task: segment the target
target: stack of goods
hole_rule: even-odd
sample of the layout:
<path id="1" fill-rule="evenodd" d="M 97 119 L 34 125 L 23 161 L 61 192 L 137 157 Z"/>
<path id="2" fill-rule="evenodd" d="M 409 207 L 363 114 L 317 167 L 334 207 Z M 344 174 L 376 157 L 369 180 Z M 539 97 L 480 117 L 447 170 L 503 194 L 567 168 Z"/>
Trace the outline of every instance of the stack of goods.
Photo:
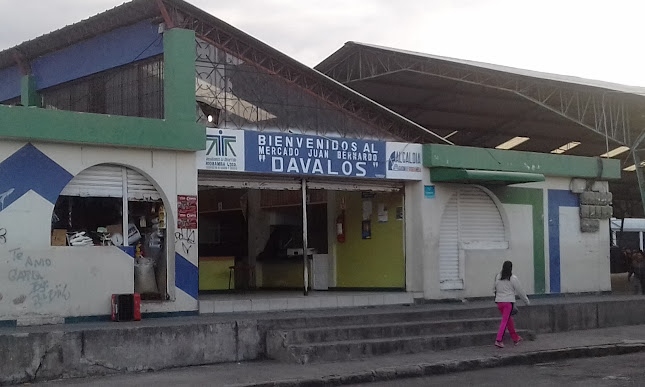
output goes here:
<path id="1" fill-rule="evenodd" d="M 87 233 L 83 232 L 79 232 L 74 234 L 69 237 L 69 244 L 72 246 L 89 246 L 93 245 L 93 242 L 91 238 L 85 235 Z"/>

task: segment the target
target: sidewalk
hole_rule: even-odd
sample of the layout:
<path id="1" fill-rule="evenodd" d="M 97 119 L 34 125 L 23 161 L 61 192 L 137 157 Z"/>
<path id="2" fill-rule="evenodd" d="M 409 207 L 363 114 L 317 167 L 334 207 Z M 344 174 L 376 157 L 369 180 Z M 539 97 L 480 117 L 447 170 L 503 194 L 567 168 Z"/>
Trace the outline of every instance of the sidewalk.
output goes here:
<path id="1" fill-rule="evenodd" d="M 417 354 L 375 357 L 351 362 L 302 365 L 286 364 L 273 361 L 264 361 L 220 364 L 216 365 L 184 368 L 150 373 L 130 374 L 99 378 L 73 379 L 44 383 L 38 385 L 80 385 L 109 386 L 113 385 L 132 386 L 154 383 L 156 387 L 182 385 L 263 386 L 330 386 L 445 373 L 501 366 L 539 363 L 579 357 L 603 356 L 645 351 L 645 325 L 611 328 L 538 335 L 537 341 L 525 342 L 516 347 L 508 343 L 505 349 L 499 349 L 491 345 Z"/>
<path id="2" fill-rule="evenodd" d="M 274 320 L 328 316 L 329 314 L 340 315 L 360 313 L 365 314 L 415 309 L 420 310 L 441 310 L 495 307 L 491 298 L 481 299 L 462 302 L 452 301 L 447 302 L 433 301 L 423 304 L 410 306 L 406 305 L 391 305 L 368 307 L 354 307 L 335 309 L 316 309 L 285 311 L 242 312 L 198 315 L 194 316 L 148 318 L 135 322 L 124 322 L 116 323 L 109 321 L 70 323 L 64 324 L 14 327 L 0 327 L 0 334 L 60 332 L 80 331 L 91 329 L 126 329 L 134 327 L 183 326 L 194 324 L 238 321 L 245 320 Z M 642 295 L 613 295 L 609 294 L 595 295 L 564 295 L 548 296 L 537 295 L 531 297 L 532 306 L 553 305 L 615 301 L 641 301 L 645 299 Z M 521 302 L 518 307 L 523 308 Z"/>

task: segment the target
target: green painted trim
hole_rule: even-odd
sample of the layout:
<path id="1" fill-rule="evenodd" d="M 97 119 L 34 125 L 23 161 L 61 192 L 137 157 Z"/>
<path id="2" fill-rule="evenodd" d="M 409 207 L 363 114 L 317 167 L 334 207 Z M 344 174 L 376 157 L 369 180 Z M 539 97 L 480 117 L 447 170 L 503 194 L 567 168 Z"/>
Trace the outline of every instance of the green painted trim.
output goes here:
<path id="1" fill-rule="evenodd" d="M 41 103 L 40 95 L 38 93 L 36 88 L 35 77 L 31 75 L 24 75 L 21 79 L 21 104 L 24 106 L 29 106 L 40 107 Z"/>
<path id="2" fill-rule="evenodd" d="M 545 254 L 544 245 L 545 232 L 544 223 L 544 193 L 542 189 L 511 187 L 500 187 L 492 190 L 502 203 L 511 204 L 529 205 L 532 207 L 533 235 L 533 250 L 534 272 L 534 291 L 538 294 L 542 294 L 546 292 Z"/>
<path id="3" fill-rule="evenodd" d="M 433 168 L 431 171 L 431 178 L 432 182 L 446 182 L 473 183 L 508 184 L 512 184 L 534 182 L 541 182 L 545 180 L 544 175 L 532 173 L 496 171 L 446 168 Z"/>
<path id="4" fill-rule="evenodd" d="M 426 144 L 423 149 L 424 166 L 432 168 L 439 167 L 499 171 L 536 173 L 548 176 L 562 176 L 588 178 L 619 179 L 621 175 L 620 161 L 613 159 L 560 155 L 481 148 L 434 144 Z M 599 177 L 599 165 L 602 165 L 602 172 Z"/>
<path id="5" fill-rule="evenodd" d="M 192 121 L 183 122 L 135 117 L 118 116 L 53 110 L 30 107 L 6 106 L 0 104 L 0 138 L 18 139 L 25 141 L 43 141 L 133 147 L 189 151 L 196 151 L 205 149 L 206 143 L 206 132 L 204 127 Z"/>
<path id="6" fill-rule="evenodd" d="M 163 40 L 164 50 L 164 118 L 169 121 L 179 121 L 196 122 L 195 61 L 196 57 L 195 50 L 195 31 L 175 28 L 164 32 Z"/>

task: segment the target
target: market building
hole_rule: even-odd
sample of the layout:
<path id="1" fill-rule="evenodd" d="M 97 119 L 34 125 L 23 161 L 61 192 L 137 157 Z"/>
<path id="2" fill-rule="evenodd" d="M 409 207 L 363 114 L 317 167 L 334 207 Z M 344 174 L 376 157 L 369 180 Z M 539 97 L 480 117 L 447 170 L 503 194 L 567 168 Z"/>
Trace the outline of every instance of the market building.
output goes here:
<path id="1" fill-rule="evenodd" d="M 272 310 L 410 303 L 416 298 L 434 299 L 490 296 L 490 281 L 504 259 L 512 259 L 530 294 L 610 290 L 608 252 L 610 205 L 607 181 L 621 177 L 619 161 L 613 160 L 454 146 L 442 136 L 307 67 L 203 11 L 181 0 L 136 0 L 0 53 L 0 236 L 0 287 L 0 320 L 73 320 L 108 317 L 111 294 L 141 293 L 143 315 L 189 314 L 257 310 Z"/>

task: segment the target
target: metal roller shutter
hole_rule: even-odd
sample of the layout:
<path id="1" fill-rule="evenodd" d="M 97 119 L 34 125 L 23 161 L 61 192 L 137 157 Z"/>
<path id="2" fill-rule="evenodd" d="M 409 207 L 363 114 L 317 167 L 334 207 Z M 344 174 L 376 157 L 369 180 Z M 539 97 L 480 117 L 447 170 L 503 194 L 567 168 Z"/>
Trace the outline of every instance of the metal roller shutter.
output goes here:
<path id="1" fill-rule="evenodd" d="M 223 175 L 220 173 L 200 172 L 198 176 L 198 185 L 201 189 L 206 188 L 215 188 L 256 189 L 279 190 L 301 190 L 301 179 L 252 176 L 235 176 Z"/>
<path id="2" fill-rule="evenodd" d="M 97 165 L 84 170 L 74 177 L 62 191 L 60 195 L 67 196 L 94 197 L 113 197 L 118 198 L 123 197 L 123 168 L 119 166 L 103 165 Z"/>
<path id="3" fill-rule="evenodd" d="M 127 194 L 129 200 L 137 200 L 154 201 L 162 199 L 154 185 L 144 176 L 135 170 L 127 169 Z"/>
<path id="4" fill-rule="evenodd" d="M 486 192 L 476 187 L 462 187 L 449 201 L 441 218 L 440 233 L 440 289 L 449 290 L 463 289 L 464 284 L 461 272 L 460 259 L 461 245 L 483 242 L 499 242 L 502 247 L 506 241 L 504 224 L 500 213 L 495 203 Z"/>
<path id="5" fill-rule="evenodd" d="M 63 190 L 60 195 L 65 196 L 96 197 L 106 197 L 123 198 L 124 181 L 126 183 L 128 200 L 145 200 L 154 201 L 162 199 L 160 195 L 154 186 L 147 178 L 136 171 L 122 166 L 106 165 L 98 165 L 89 168 L 81 172 L 73 178 Z"/>
<path id="6" fill-rule="evenodd" d="M 440 285 L 441 289 L 450 290 L 463 289 L 463 281 L 461 278 L 459 264 L 459 220 L 458 195 L 453 195 L 447 205 L 441 218 L 439 251 L 440 253 Z"/>
<path id="7" fill-rule="evenodd" d="M 501 242 L 505 241 L 505 234 L 504 225 L 499 210 L 489 195 L 480 189 L 475 187 L 464 187 L 459 190 L 459 227 L 460 241 L 463 242 L 475 241 L 480 242 Z"/>

